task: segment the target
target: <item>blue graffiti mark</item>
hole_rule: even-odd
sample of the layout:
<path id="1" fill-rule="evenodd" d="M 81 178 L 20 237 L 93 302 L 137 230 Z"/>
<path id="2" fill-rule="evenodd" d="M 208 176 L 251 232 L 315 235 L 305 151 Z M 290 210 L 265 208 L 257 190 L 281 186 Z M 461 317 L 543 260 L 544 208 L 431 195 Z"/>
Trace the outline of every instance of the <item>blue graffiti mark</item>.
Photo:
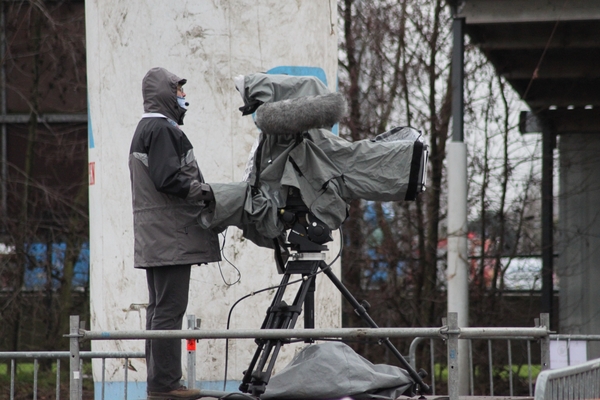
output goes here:
<path id="1" fill-rule="evenodd" d="M 449 355 L 450 359 L 456 359 L 456 351 L 454 350 L 450 350 L 450 354 Z"/>
<path id="2" fill-rule="evenodd" d="M 294 76 L 312 76 L 316 77 L 320 80 L 327 86 L 327 78 L 325 73 L 323 69 L 319 67 L 299 66 L 278 66 L 273 68 L 272 68 L 267 71 L 268 74 L 282 74 Z M 339 123 L 333 126 L 331 131 L 337 136 L 339 131 Z"/>
<path id="3" fill-rule="evenodd" d="M 89 98 L 87 103 L 88 123 L 88 145 L 91 150 L 95 147 L 93 134 L 92 125 L 91 112 L 90 114 Z"/>
<path id="4" fill-rule="evenodd" d="M 319 67 L 297 66 L 279 66 L 271 69 L 266 72 L 269 74 L 283 74 L 295 76 L 314 76 L 321 80 L 327 86 L 327 79 L 325 73 L 323 69 Z"/>

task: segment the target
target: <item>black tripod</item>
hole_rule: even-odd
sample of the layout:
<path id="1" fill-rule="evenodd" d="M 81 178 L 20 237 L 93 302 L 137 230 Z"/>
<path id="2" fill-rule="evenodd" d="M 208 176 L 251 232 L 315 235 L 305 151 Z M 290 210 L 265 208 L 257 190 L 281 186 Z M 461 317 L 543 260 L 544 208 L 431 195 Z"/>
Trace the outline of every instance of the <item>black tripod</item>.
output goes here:
<path id="1" fill-rule="evenodd" d="M 314 328 L 314 297 L 316 273 L 320 270 L 325 274 L 353 307 L 356 313 L 372 328 L 379 328 L 369 315 L 363 304 L 359 303 L 325 263 L 323 251 L 328 249 L 323 244 L 331 240 L 330 230 L 319 220 L 305 221 L 309 214 L 305 213 L 300 221 L 296 221 L 295 215 L 288 239 L 290 248 L 297 251 L 284 267 L 278 265 L 283 272 L 283 278 L 260 329 L 293 329 L 304 304 L 305 309 L 304 318 L 304 328 Z M 239 389 L 243 392 L 258 397 L 264 393 L 272 373 L 276 359 L 282 346 L 291 341 L 287 339 L 256 339 L 258 347 L 244 376 Z M 427 374 L 424 370 L 416 372 L 387 337 L 380 341 L 386 345 L 398 359 L 415 383 L 413 389 L 415 393 L 426 394 L 431 393 L 431 388 L 422 381 Z M 283 299 L 286 288 L 292 274 L 302 274 L 303 280 L 292 304 L 288 305 Z"/>

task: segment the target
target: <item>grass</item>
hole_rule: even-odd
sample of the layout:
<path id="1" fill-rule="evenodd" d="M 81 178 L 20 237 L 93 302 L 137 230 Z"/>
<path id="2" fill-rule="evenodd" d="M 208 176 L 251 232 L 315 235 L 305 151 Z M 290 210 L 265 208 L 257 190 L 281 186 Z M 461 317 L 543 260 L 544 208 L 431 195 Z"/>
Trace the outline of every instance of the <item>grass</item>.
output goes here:
<path id="1" fill-rule="evenodd" d="M 521 365 L 514 365 L 513 363 L 512 368 L 513 372 L 511 384 L 508 365 L 493 367 L 493 386 L 495 394 L 509 395 L 511 387 L 514 396 L 529 396 L 529 369 L 527 364 Z M 484 396 L 489 395 L 491 388 L 489 374 L 489 370 L 487 366 L 475 366 L 473 373 L 473 395 L 479 395 Z M 434 367 L 435 379 L 435 387 L 436 393 L 447 393 L 448 387 L 448 369 L 446 365 L 437 363 Z M 541 365 L 531 365 L 531 376 L 533 384 L 541 370 Z M 433 378 L 430 376 L 425 379 L 426 382 L 431 383 Z"/>
<path id="2" fill-rule="evenodd" d="M 512 365 L 513 375 L 513 379 L 529 379 L 529 370 L 527 365 Z M 436 379 L 444 382 L 448 382 L 448 370 L 446 365 L 439 364 L 435 364 L 435 373 Z M 509 365 L 502 366 L 504 367 L 494 366 L 493 369 L 493 373 L 494 377 L 498 377 L 503 380 L 509 380 Z M 531 374 L 532 380 L 536 379 L 538 375 L 542 370 L 541 365 L 531 365 Z M 490 372 L 486 369 L 482 370 L 476 367 L 474 371 L 474 376 L 475 378 L 483 376 L 488 377 Z"/>

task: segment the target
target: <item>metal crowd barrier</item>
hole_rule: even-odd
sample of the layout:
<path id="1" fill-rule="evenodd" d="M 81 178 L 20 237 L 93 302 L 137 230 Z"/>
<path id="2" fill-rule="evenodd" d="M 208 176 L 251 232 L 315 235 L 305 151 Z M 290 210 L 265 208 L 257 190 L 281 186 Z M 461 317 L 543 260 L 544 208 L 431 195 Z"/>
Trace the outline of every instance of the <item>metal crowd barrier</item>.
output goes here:
<path id="1" fill-rule="evenodd" d="M 38 374 L 39 360 L 46 359 L 56 360 L 56 372 L 55 399 L 60 400 L 60 391 L 61 359 L 71 358 L 71 352 L 67 351 L 37 351 L 33 352 L 23 351 L 17 352 L 0 352 L 0 360 L 11 360 L 10 376 L 11 375 L 9 394 L 9 400 L 15 400 L 15 377 L 16 371 L 15 364 L 15 360 L 33 360 L 33 400 L 37 400 L 38 390 Z M 78 371 L 82 371 L 83 359 L 102 359 L 102 379 L 101 383 L 102 399 L 104 399 L 105 377 L 105 363 L 106 359 L 116 358 L 125 359 L 125 366 L 127 366 L 129 358 L 145 358 L 144 352 L 103 352 L 81 351 L 79 354 L 79 364 Z M 128 368 L 124 367 L 125 394 L 127 392 L 127 379 Z M 79 379 L 79 387 L 78 392 L 82 393 L 82 379 Z M 80 373 L 79 377 L 82 377 Z"/>
<path id="2" fill-rule="evenodd" d="M 450 400 L 459 400 L 458 381 L 459 374 L 458 361 L 455 356 L 458 352 L 458 339 L 528 338 L 532 340 L 540 340 L 542 344 L 542 364 L 548 366 L 549 355 L 546 351 L 549 335 L 547 319 L 538 326 L 529 328 L 459 328 L 457 324 L 457 313 L 448 313 L 447 325 L 437 328 L 348 328 L 326 329 L 259 329 L 213 330 L 208 329 L 188 330 L 154 331 L 86 331 L 80 327 L 79 316 L 71 316 L 70 333 L 70 400 L 81 400 L 81 369 L 79 345 L 81 340 L 136 340 L 165 338 L 194 340 L 209 339 L 275 339 L 338 338 L 342 339 L 355 338 L 412 338 L 417 337 L 434 339 L 438 338 L 446 340 L 448 355 L 448 392 Z"/>
<path id="3" fill-rule="evenodd" d="M 407 360 L 416 368 L 417 345 L 428 339 L 430 350 L 431 385 L 435 393 L 435 361 L 434 343 L 442 338 L 446 343 L 446 356 L 457 353 L 459 340 L 468 340 L 470 394 L 474 396 L 473 340 L 487 340 L 490 396 L 494 397 L 492 342 L 506 341 L 510 391 L 509 396 L 513 396 L 513 367 L 512 342 L 525 340 L 527 347 L 527 359 L 529 396 L 533 397 L 531 341 L 540 342 L 542 371 L 535 382 L 535 399 L 556 400 L 578 398 L 600 398 L 600 360 L 556 370 L 546 370 L 549 366 L 549 341 L 558 340 L 569 341 L 573 340 L 600 341 L 600 335 L 564 335 L 550 334 L 546 327 L 548 323 L 545 313 L 537 323 L 535 328 L 458 328 L 456 314 L 451 313 L 441 328 L 371 328 L 269 330 L 196 330 L 192 316 L 188 316 L 191 331 L 132 331 L 100 332 L 86 331 L 80 325 L 78 316 L 71 316 L 70 351 L 10 352 L 0 353 L 0 360 L 11 360 L 10 400 L 15 399 L 15 361 L 20 359 L 33 360 L 33 399 L 37 400 L 39 359 L 56 359 L 56 399 L 60 400 L 61 359 L 70 358 L 69 377 L 70 399 L 77 400 L 82 398 L 82 368 L 84 359 L 102 359 L 101 399 L 104 399 L 105 385 L 105 359 L 119 358 L 125 360 L 124 377 L 124 394 L 127 399 L 128 371 L 127 367 L 130 358 L 144 358 L 144 352 L 100 352 L 80 351 L 80 340 L 105 340 L 161 338 L 202 339 L 309 338 L 409 338 L 413 337 Z M 458 400 L 458 364 L 448 356 L 448 389 L 451 400 Z"/>
<path id="4" fill-rule="evenodd" d="M 535 400 L 551 400 L 574 399 L 600 399 L 600 359 L 596 359 L 591 361 L 574 366 L 567 367 L 559 369 L 542 371 L 539 375 L 536 383 Z"/>

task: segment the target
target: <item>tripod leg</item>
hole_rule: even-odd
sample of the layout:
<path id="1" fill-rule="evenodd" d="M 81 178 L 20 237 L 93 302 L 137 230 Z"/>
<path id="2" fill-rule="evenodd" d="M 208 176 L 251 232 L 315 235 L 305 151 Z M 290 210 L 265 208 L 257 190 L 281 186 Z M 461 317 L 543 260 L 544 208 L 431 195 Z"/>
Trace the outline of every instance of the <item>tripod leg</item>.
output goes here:
<path id="1" fill-rule="evenodd" d="M 368 325 L 372 328 L 377 328 L 379 327 L 370 316 L 365 309 L 342 283 L 326 264 L 322 260 L 319 265 L 319 267 L 354 308 L 355 310 Z M 422 393 L 431 393 L 431 387 L 425 383 L 422 378 L 411 366 L 391 342 L 388 337 L 381 340 L 401 363 L 403 368 L 407 370 L 412 379 L 420 386 Z"/>
<path id="2" fill-rule="evenodd" d="M 280 339 L 265 339 L 257 342 L 258 346 L 250 365 L 248 369 L 244 372 L 244 376 L 239 388 L 243 392 L 259 397 L 265 390 L 273 370 L 279 352 L 285 341 Z M 302 282 L 292 305 L 287 305 L 283 300 L 284 285 L 279 288 L 266 317 L 261 329 L 291 329 L 294 327 L 299 315 L 302 310 L 302 306 L 311 288 L 314 290 L 314 275 L 310 275 L 302 274 L 310 277 Z M 289 279 L 289 274 L 284 277 L 286 285 Z M 315 265 L 313 270 L 317 270 L 317 265 Z"/>
<path id="3" fill-rule="evenodd" d="M 281 302 L 283 298 L 287 284 L 290 278 L 290 274 L 285 274 L 282 278 L 279 289 L 278 288 L 261 326 L 261 329 L 271 329 L 277 321 L 275 321 L 276 317 L 274 311 Z M 244 373 L 242 381 L 239 387 L 240 392 L 241 391 L 247 394 L 249 385 L 252 379 L 252 374 L 259 359 L 264 349 L 266 341 L 262 340 L 255 340 L 258 346 L 249 365 L 248 369 Z M 263 363 L 260 367 L 261 369 L 264 365 Z"/>
<path id="4" fill-rule="evenodd" d="M 314 312 L 315 304 L 315 280 L 313 275 L 309 285 L 308 291 L 304 300 L 304 329 L 314 329 L 315 325 L 315 316 Z M 304 342 L 310 343 L 314 342 L 310 339 L 308 339 Z"/>

